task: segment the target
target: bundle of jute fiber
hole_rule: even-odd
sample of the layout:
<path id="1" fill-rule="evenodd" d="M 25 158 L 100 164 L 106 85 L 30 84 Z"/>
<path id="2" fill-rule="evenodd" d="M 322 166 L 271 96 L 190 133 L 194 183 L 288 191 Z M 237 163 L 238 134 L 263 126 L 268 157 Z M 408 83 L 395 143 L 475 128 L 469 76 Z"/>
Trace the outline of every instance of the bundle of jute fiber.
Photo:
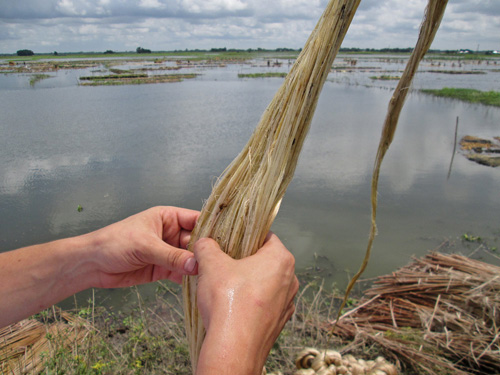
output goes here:
<path id="1" fill-rule="evenodd" d="M 332 350 L 320 350 L 313 348 L 304 348 L 297 356 L 295 363 L 297 370 L 293 375 L 398 375 L 397 367 L 390 363 L 384 358 L 380 356 L 373 360 L 356 359 L 353 355 L 348 354 L 343 356 L 339 352 Z M 263 375 L 283 375 L 283 372 L 279 372 L 268 373 L 264 372 Z"/>
<path id="2" fill-rule="evenodd" d="M 373 360 L 366 361 L 361 359 L 357 359 L 352 355 L 348 354 L 343 356 L 338 352 L 333 350 L 318 350 L 314 348 L 306 348 L 298 354 L 296 361 L 297 370 L 293 375 L 335 375 L 339 374 L 348 375 L 398 375 L 396 367 L 384 358 L 380 356 Z"/>
<path id="3" fill-rule="evenodd" d="M 217 241 L 224 252 L 237 259 L 251 255 L 261 247 L 274 219 L 286 189 L 293 176 L 300 152 L 312 119 L 319 95 L 333 62 L 358 6 L 361 0 L 331 0 L 282 85 L 265 111 L 257 127 L 246 146 L 219 178 L 203 208 L 196 226 L 192 233 L 189 249 L 198 238 L 209 237 Z M 183 283 L 185 321 L 193 369 L 195 371 L 205 332 L 198 310 L 196 297 L 197 277 L 185 277 Z"/>
<path id="4" fill-rule="evenodd" d="M 372 176 L 371 189 L 371 203 L 372 207 L 371 220 L 371 227 L 366 252 L 361 267 L 351 280 L 346 289 L 345 295 L 337 316 L 337 322 L 346 303 L 351 290 L 361 275 L 366 269 L 370 256 L 373 244 L 377 231 L 376 223 L 378 184 L 381 166 L 383 160 L 395 134 L 400 114 L 420 62 L 424 57 L 430 47 L 441 22 L 447 4 L 447 0 L 429 0 L 426 8 L 424 18 L 420 30 L 417 42 L 404 71 L 392 96 L 390 101 L 381 136 L 379 143 Z M 336 329 L 334 324 L 332 332 Z"/>

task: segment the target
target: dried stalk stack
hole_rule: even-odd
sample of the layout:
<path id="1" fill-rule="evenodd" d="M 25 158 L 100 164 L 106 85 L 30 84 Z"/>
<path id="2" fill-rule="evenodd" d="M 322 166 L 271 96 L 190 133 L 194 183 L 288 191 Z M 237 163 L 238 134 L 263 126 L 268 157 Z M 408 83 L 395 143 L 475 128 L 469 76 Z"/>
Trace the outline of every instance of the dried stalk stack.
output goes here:
<path id="1" fill-rule="evenodd" d="M 352 337 L 377 343 L 415 368 L 419 368 L 429 374 L 439 374 L 448 371 L 458 374 L 474 373 L 479 374 L 500 372 L 500 267 L 495 266 L 461 256 L 433 253 L 389 275 L 379 277 L 372 288 L 365 292 L 366 298 L 358 307 L 343 315 L 337 323 L 337 333 L 345 337 Z"/>
<path id="2" fill-rule="evenodd" d="M 224 251 L 234 258 L 241 258 L 251 255 L 261 246 L 279 208 L 280 202 L 293 175 L 304 140 L 312 119 L 320 92 L 352 19 L 361 0 L 331 0 L 286 79 L 267 108 L 251 138 L 240 154 L 227 168 L 217 183 L 204 206 L 196 227 L 192 234 L 192 243 L 201 237 L 210 237 L 216 240 Z M 205 332 L 198 312 L 196 298 L 197 277 L 186 277 L 183 282 L 186 326 L 194 372 Z"/>
<path id="3" fill-rule="evenodd" d="M 44 367 L 44 356 L 50 356 L 55 355 L 54 348 L 54 344 L 50 341 L 55 339 L 60 346 L 70 349 L 86 341 L 93 331 L 86 320 L 64 312 L 60 312 L 59 320 L 49 325 L 45 324 L 33 319 L 26 319 L 6 327 L 0 329 L 0 373 L 5 374 L 16 374 L 39 373 Z"/>

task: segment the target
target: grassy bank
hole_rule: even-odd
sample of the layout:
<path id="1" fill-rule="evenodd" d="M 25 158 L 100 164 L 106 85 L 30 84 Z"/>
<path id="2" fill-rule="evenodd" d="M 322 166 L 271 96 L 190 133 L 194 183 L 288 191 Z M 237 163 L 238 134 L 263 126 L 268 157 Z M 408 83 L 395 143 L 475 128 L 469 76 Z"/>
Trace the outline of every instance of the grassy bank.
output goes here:
<path id="1" fill-rule="evenodd" d="M 218 52 L 204 51 L 194 51 L 177 51 L 155 52 L 148 54 L 138 54 L 134 52 L 119 52 L 111 54 L 99 53 L 59 53 L 58 55 L 50 54 L 36 54 L 32 56 L 26 56 L 6 55 L 0 56 L 0 60 L 17 61 L 59 60 L 74 59 L 106 59 L 125 58 L 145 60 L 154 60 L 159 58 L 168 60 L 185 59 L 189 59 L 193 61 L 214 59 L 215 60 L 245 60 L 257 58 L 265 58 L 274 59 L 279 58 L 292 59 L 298 57 L 299 51 L 259 51 L 255 50 L 247 51 L 222 51 Z"/>
<path id="2" fill-rule="evenodd" d="M 427 89 L 421 90 L 422 92 L 436 96 L 460 100 L 472 103 L 477 103 L 494 106 L 500 106 L 500 92 L 496 91 L 483 91 L 471 89 L 455 88 L 444 88 L 439 90 L 435 90 Z"/>
<path id="3" fill-rule="evenodd" d="M 180 286 L 159 282 L 154 299 L 145 301 L 136 288 L 130 288 L 130 298 L 136 300 L 128 310 L 116 311 L 97 306 L 93 300 L 75 310 L 70 325 L 80 327 L 84 332 L 80 341 L 75 342 L 76 334 L 74 330 L 55 333 L 49 331 L 55 322 L 63 321 L 65 314 L 55 309 L 47 310 L 31 318 L 43 323 L 49 333 L 45 337 L 47 342 L 44 349 L 37 354 L 41 357 L 40 372 L 45 374 L 76 374 L 80 375 L 109 374 L 162 374 L 191 375 L 191 369 L 187 340 L 185 335 L 180 297 Z M 306 346 L 322 347 L 340 345 L 334 341 L 328 342 L 327 334 L 321 327 L 334 316 L 334 305 L 338 305 L 340 294 L 327 292 L 324 286 L 314 281 L 304 286 L 297 301 L 297 314 L 286 326 L 271 352 L 266 365 L 268 372 L 279 370 L 285 373 L 293 373 L 295 368 L 294 360 L 297 353 Z M 0 346 L 0 363 L 2 356 L 2 350 Z"/>
<path id="4" fill-rule="evenodd" d="M 197 50 L 171 51 L 154 51 L 150 53 L 139 54 L 135 52 L 118 52 L 110 53 L 88 52 L 48 54 L 36 54 L 32 56 L 0 55 L 0 60 L 17 61 L 57 60 L 72 59 L 105 59 L 126 58 L 148 60 L 153 60 L 157 58 L 164 58 L 169 60 L 181 58 L 182 59 L 188 58 L 195 61 L 198 60 L 215 59 L 224 60 L 244 60 L 258 58 L 272 58 L 294 59 L 299 55 L 300 51 L 296 50 L 286 50 L 280 51 L 274 50 L 253 49 L 249 50 L 233 50 L 219 51 Z M 482 53 L 468 54 L 436 52 L 428 52 L 425 57 L 426 60 L 470 61 L 476 60 L 481 61 L 485 61 L 489 60 L 496 61 L 500 59 L 500 55 L 490 55 Z M 410 56 L 410 52 L 386 52 L 378 50 L 356 50 L 352 51 L 346 50 L 341 50 L 339 56 L 361 55 L 369 57 L 372 56 L 384 56 L 390 59 L 393 58 L 398 59 Z"/>
<path id="5" fill-rule="evenodd" d="M 360 359 L 374 359 L 381 354 L 393 363 L 400 361 L 402 368 L 400 374 L 429 374 L 421 370 L 412 355 L 408 361 L 407 350 L 416 350 L 424 365 L 428 359 L 447 361 L 454 356 L 443 352 L 445 347 L 452 351 L 461 347 L 472 350 L 472 343 L 480 339 L 490 345 L 491 349 L 474 346 L 477 360 L 481 362 L 480 352 L 499 357 L 491 338 L 461 332 L 456 324 L 451 321 L 449 335 L 458 335 L 460 340 L 451 340 L 438 351 L 438 345 L 428 340 L 426 336 L 445 340 L 439 324 L 428 327 L 417 322 L 430 314 L 440 323 L 438 312 L 451 307 L 452 303 L 439 303 L 447 298 L 458 299 L 459 292 L 447 293 L 448 288 L 458 288 L 463 295 L 469 292 L 498 294 L 498 282 L 487 273 L 480 274 L 489 281 L 485 283 L 474 276 L 468 275 L 465 280 L 469 283 L 479 283 L 481 287 L 468 286 L 457 278 L 458 263 L 469 268 L 478 263 L 472 256 L 481 259 L 488 256 L 496 258 L 498 234 L 491 238 L 483 238 L 476 234 L 467 233 L 458 238 L 444 241 L 437 249 L 454 253 L 458 250 L 471 254 L 471 259 L 453 264 L 454 270 L 449 279 L 427 267 L 431 274 L 422 278 L 422 271 L 411 272 L 421 260 L 396 272 L 404 272 L 406 282 L 393 287 L 397 296 L 399 286 L 404 289 L 396 299 L 388 290 L 375 299 L 367 288 L 380 288 L 381 282 L 398 278 L 391 274 L 357 284 L 356 295 L 349 300 L 346 308 L 351 317 L 338 326 L 335 337 L 329 336 L 330 324 L 335 318 L 343 293 L 331 285 L 326 285 L 323 279 L 330 269 L 317 267 L 316 260 L 325 265 L 327 259 L 316 259 L 314 265 L 298 273 L 301 287 L 296 299 L 296 313 L 287 324 L 272 349 L 266 363 L 268 373 L 292 375 L 296 370 L 295 360 L 299 352 L 308 347 L 337 350 L 345 356 L 349 353 Z M 37 373 L 44 374 L 90 375 L 101 374 L 146 374 L 189 375 L 191 371 L 187 340 L 185 335 L 180 286 L 166 282 L 157 282 L 155 291 L 140 292 L 141 288 L 129 287 L 126 302 L 120 310 L 103 306 L 99 303 L 101 291 L 97 290 L 87 302 L 78 304 L 71 312 L 51 308 L 25 321 L 23 327 L 29 322 L 38 324 L 40 336 L 44 341 L 43 345 L 33 346 L 29 352 L 41 359 Z M 465 298 L 465 307 L 477 302 L 489 305 L 489 309 L 475 308 L 462 316 L 449 315 L 461 321 L 469 318 L 476 328 L 489 329 L 495 335 L 491 322 L 481 318 L 481 314 L 493 314 L 500 301 L 486 294 L 475 298 Z M 23 362 L 25 353 L 19 353 L 19 349 L 8 351 L 0 328 L 0 373 L 12 373 L 5 365 L 5 357 L 18 355 L 10 365 Z M 409 319 L 409 310 L 392 307 L 407 298 L 420 298 L 425 315 L 418 315 L 419 310 Z M 340 339 L 356 327 L 365 330 L 358 337 Z M 388 302 L 388 306 L 374 307 L 374 313 L 365 314 L 371 304 Z M 31 333 L 21 329 L 15 339 L 26 340 Z M 438 286 L 443 286 L 443 290 L 434 288 L 425 289 L 437 276 Z M 408 293 L 408 287 L 424 288 L 425 292 Z M 52 328 L 58 324 L 67 327 L 56 331 Z M 426 303 L 432 294 L 438 302 Z M 380 329 L 381 333 L 371 335 L 369 330 Z M 482 264 L 486 271 L 496 266 Z M 451 373 L 437 370 L 436 374 Z M 425 344 L 426 351 L 418 349 Z M 444 269 L 439 262 L 437 269 Z M 471 369 L 477 366 L 470 362 Z M 413 302 L 412 309 L 419 304 Z"/>

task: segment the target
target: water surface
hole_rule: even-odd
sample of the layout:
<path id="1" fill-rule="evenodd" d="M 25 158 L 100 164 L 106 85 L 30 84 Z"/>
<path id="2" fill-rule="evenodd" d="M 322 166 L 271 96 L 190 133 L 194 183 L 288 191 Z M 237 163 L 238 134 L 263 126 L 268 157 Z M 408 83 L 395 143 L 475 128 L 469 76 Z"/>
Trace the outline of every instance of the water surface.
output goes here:
<path id="1" fill-rule="evenodd" d="M 92 74 L 92 69 L 60 71 L 32 87 L 26 74 L 0 75 L 0 251 L 88 232 L 155 205 L 173 205 L 198 209 L 210 193 L 213 182 L 247 142 L 262 113 L 283 81 L 279 78 L 261 79 L 239 79 L 236 74 L 268 70 L 264 61 L 250 64 L 208 68 L 202 66 L 180 71 L 200 73 L 197 78 L 177 83 L 149 85 L 86 87 L 78 86 L 78 76 Z M 458 245 L 462 234 L 469 233 L 487 238 L 491 247 L 498 246 L 500 201 L 500 170 L 471 163 L 461 155 L 456 155 L 450 177 L 447 177 L 453 150 L 456 118 L 459 117 L 459 138 L 467 134 L 491 138 L 500 135 L 500 109 L 431 97 L 415 90 L 410 93 L 402 113 L 396 136 L 383 164 L 380 178 L 378 232 L 366 278 L 390 272 L 448 240 Z M 336 71 L 331 73 L 325 85 L 293 180 L 288 190 L 273 229 L 297 258 L 297 271 L 315 273 L 313 265 L 319 267 L 319 275 L 342 286 L 362 262 L 369 230 L 370 214 L 369 192 L 372 167 L 388 102 L 396 82 L 372 81 L 373 71 L 346 72 Z M 499 86 L 500 73 L 490 65 L 486 74 L 460 76 L 425 72 L 425 66 L 415 79 L 415 88 L 470 87 L 486 90 Z M 372 58 L 357 65 L 376 66 L 378 70 L 402 70 L 405 61 L 387 62 Z M 288 71 L 288 61 L 269 71 Z M 484 253 L 485 260 L 496 261 Z"/>

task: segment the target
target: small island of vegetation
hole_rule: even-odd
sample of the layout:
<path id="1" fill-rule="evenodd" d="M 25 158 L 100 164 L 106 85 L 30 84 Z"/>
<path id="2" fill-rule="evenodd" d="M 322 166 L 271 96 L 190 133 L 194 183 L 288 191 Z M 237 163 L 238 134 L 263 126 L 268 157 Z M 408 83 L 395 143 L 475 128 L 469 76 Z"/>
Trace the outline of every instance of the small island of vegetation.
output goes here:
<path id="1" fill-rule="evenodd" d="M 486 105 L 496 106 L 500 106 L 500 91 L 482 91 L 473 89 L 459 88 L 444 88 L 439 90 L 429 89 L 425 89 L 421 90 L 421 92 L 441 97 L 456 99 L 472 103 L 478 103 Z"/>

